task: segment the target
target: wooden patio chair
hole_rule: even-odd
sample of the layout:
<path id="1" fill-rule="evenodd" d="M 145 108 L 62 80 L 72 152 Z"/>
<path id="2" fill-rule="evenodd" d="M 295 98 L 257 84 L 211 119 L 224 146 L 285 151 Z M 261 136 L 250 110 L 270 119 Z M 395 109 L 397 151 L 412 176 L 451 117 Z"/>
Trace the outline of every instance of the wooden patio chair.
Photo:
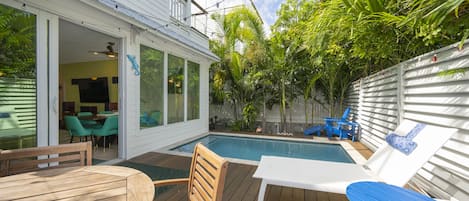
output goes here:
<path id="1" fill-rule="evenodd" d="M 43 147 L 35 147 L 22 149 L 6 150 L 1 150 L 0 155 L 0 177 L 5 176 L 27 172 L 35 171 L 52 168 L 78 166 L 92 166 L 92 150 L 91 152 L 92 142 L 84 142 L 82 143 L 77 143 Z"/>
<path id="2" fill-rule="evenodd" d="M 189 178 L 173 179 L 154 181 L 155 188 L 156 187 L 167 185 L 188 184 L 188 198 L 192 201 L 221 201 L 223 192 L 225 177 L 228 165 L 228 161 L 227 161 L 199 143 L 195 147 L 191 164 L 190 173 Z"/>

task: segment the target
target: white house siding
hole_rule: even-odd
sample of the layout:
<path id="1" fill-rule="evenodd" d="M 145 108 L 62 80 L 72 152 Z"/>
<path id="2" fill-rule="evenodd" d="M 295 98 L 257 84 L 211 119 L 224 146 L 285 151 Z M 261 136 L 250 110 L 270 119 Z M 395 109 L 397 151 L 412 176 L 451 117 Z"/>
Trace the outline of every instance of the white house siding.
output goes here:
<path id="1" fill-rule="evenodd" d="M 179 22 L 171 17 L 169 16 L 170 12 L 169 3 L 170 0 L 130 0 L 115 0 L 115 1 L 144 15 L 154 20 L 179 34 L 190 38 L 195 43 L 205 48 L 208 48 L 207 36 L 191 28 L 190 25 L 185 25 L 184 22 Z M 188 14 L 187 23 L 190 23 L 191 16 L 192 15 Z M 191 1 L 187 0 L 187 4 L 190 11 Z"/>
<path id="2" fill-rule="evenodd" d="M 145 15 L 150 16 L 156 21 L 162 24 L 166 24 L 170 20 L 169 13 L 170 15 L 169 8 L 169 0 L 157 0 L 159 1 L 153 0 L 115 0 L 115 1 L 128 7 L 136 11 Z"/>
<path id="3" fill-rule="evenodd" d="M 31 0 L 25 2 L 27 6 L 31 6 L 48 13 L 56 15 L 60 18 L 117 38 L 122 38 L 122 45 L 119 49 L 119 80 L 120 86 L 119 90 L 120 118 L 119 150 L 121 158 L 127 159 L 149 151 L 157 149 L 180 140 L 188 138 L 208 132 L 208 70 L 213 58 L 210 59 L 203 54 L 183 44 L 179 44 L 173 40 L 167 40 L 168 37 L 152 31 L 146 31 L 135 27 L 140 27 L 143 25 L 133 26 L 133 21 L 120 13 L 115 12 L 108 7 L 104 6 L 93 0 L 84 0 L 80 1 L 72 0 Z M 129 60 L 124 56 L 128 54 L 135 55 L 139 62 L 139 50 L 140 44 L 155 48 L 165 52 L 165 54 L 172 54 L 200 64 L 200 119 L 166 125 L 140 130 L 139 117 L 140 119 L 140 92 L 139 87 L 140 81 L 139 76 L 135 76 Z M 6 0 L 12 4 L 19 4 L 18 2 Z M 160 2 L 166 2 L 165 0 L 161 0 Z"/>
<path id="4" fill-rule="evenodd" d="M 202 47 L 209 48 L 209 46 L 207 42 L 205 42 L 209 39 L 207 35 L 206 35 L 194 28 L 191 28 L 189 32 L 188 31 L 188 36 L 196 43 L 202 46 Z"/>
<path id="5" fill-rule="evenodd" d="M 154 150 L 197 135 L 208 132 L 208 105 L 209 101 L 208 94 L 209 89 L 208 74 L 210 63 L 208 60 L 198 55 L 191 51 L 187 50 L 180 46 L 169 42 L 165 42 L 152 34 L 145 33 L 140 35 L 139 42 L 148 46 L 165 52 L 165 54 L 169 54 L 184 58 L 185 59 L 200 64 L 200 104 L 201 110 L 199 119 L 176 123 L 140 130 L 139 118 L 140 114 L 139 102 L 140 98 L 140 90 L 133 90 L 135 100 L 133 101 L 136 112 L 134 117 L 130 119 L 134 122 L 129 123 L 130 130 L 134 131 L 135 135 L 127 135 L 128 156 L 130 158 L 150 150 Z M 132 89 L 138 89 L 140 84 L 138 80 L 132 84 Z M 166 107 L 169 103 L 165 103 Z M 166 110 L 164 114 L 168 113 Z"/>
<path id="6" fill-rule="evenodd" d="M 417 175 L 412 179 L 412 183 L 417 184 L 429 193 L 438 197 L 447 198 L 452 197 L 459 200 L 469 200 L 469 56 L 469 41 L 465 42 L 463 50 L 458 49 L 457 44 L 446 47 L 423 55 L 399 64 L 370 76 L 354 82 L 349 91 L 349 98 L 348 102 L 362 127 L 361 142 L 373 150 L 385 143 L 384 138 L 387 133 L 395 128 L 401 119 L 409 119 L 429 124 L 458 128 L 459 130 L 430 160 L 419 170 Z M 441 74 L 448 70 L 456 70 L 452 75 Z M 435 54 L 438 60 L 432 63 L 432 58 Z"/>

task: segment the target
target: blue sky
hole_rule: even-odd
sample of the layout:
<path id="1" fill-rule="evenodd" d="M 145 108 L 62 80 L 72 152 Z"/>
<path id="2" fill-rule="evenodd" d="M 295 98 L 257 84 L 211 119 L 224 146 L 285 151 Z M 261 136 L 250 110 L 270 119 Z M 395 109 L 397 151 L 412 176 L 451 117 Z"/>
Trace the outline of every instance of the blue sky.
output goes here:
<path id="1" fill-rule="evenodd" d="M 276 21 L 277 17 L 276 12 L 280 7 L 280 5 L 285 1 L 283 0 L 254 0 L 254 2 L 260 15 L 264 22 L 264 28 L 267 34 L 270 34 L 270 29 L 269 27 Z"/>

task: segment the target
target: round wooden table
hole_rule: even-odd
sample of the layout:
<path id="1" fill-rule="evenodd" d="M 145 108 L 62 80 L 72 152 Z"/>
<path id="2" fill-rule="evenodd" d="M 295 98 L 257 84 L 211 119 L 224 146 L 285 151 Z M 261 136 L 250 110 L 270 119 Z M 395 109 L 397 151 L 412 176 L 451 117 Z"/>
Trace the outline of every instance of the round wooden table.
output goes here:
<path id="1" fill-rule="evenodd" d="M 115 166 L 98 165 L 94 166 L 75 167 L 51 169 L 14 175 L 0 178 L 0 200 L 14 200 L 18 199 L 35 200 L 98 200 L 102 199 L 136 201 L 149 201 L 153 200 L 154 194 L 154 186 L 152 181 L 146 174 L 134 169 L 125 167 Z"/>

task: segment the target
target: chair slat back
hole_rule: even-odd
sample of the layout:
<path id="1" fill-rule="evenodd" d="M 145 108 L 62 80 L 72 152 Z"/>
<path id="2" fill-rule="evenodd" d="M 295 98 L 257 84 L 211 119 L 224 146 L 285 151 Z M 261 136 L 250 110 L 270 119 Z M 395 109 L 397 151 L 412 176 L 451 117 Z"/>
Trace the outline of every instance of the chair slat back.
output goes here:
<path id="1" fill-rule="evenodd" d="M 84 142 L 82 143 L 77 143 L 43 147 L 38 147 L 10 150 L 2 150 L 0 153 L 0 176 L 5 176 L 27 172 L 35 171 L 50 168 L 92 165 L 92 161 L 91 142 Z"/>
<path id="2" fill-rule="evenodd" d="M 192 161 L 188 186 L 189 200 L 196 201 L 221 201 L 223 192 L 225 177 L 228 165 L 228 161 L 219 156 L 201 144 L 200 143 L 196 145 L 193 156 Z"/>
<path id="3" fill-rule="evenodd" d="M 351 109 L 350 107 L 347 107 L 343 114 L 341 118 L 341 121 L 348 121 L 348 116 L 350 115 Z"/>

